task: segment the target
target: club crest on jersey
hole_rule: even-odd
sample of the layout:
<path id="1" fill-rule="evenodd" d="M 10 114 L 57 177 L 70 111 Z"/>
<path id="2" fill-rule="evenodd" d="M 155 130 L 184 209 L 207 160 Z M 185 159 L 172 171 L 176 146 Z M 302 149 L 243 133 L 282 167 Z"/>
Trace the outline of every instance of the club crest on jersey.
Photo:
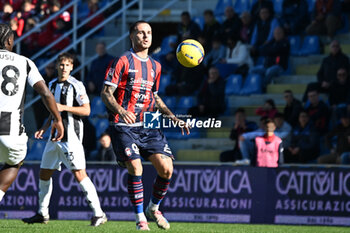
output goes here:
<path id="1" fill-rule="evenodd" d="M 63 86 L 62 89 L 62 93 L 64 96 L 67 92 L 68 87 L 67 86 Z"/>
<path id="2" fill-rule="evenodd" d="M 132 153 L 130 148 L 128 147 L 126 148 L 125 149 L 125 153 L 128 157 L 131 156 Z"/>
<path id="3" fill-rule="evenodd" d="M 151 69 L 151 77 L 154 78 L 155 77 L 155 73 L 153 69 Z"/>

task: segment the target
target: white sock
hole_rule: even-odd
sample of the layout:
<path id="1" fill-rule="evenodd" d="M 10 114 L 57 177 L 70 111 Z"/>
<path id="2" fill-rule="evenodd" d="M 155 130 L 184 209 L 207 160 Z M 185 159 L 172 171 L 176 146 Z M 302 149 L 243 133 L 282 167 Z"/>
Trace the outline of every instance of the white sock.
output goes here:
<path id="1" fill-rule="evenodd" d="M 135 214 L 136 218 L 136 221 L 137 223 L 142 222 L 147 222 L 146 216 L 145 216 L 144 212 L 140 213 Z"/>
<path id="2" fill-rule="evenodd" d="M 151 211 L 158 211 L 159 207 L 159 205 L 157 204 L 155 204 L 150 200 L 148 207 Z"/>
<path id="3" fill-rule="evenodd" d="M 103 212 L 101 208 L 98 196 L 94 185 L 88 176 L 79 183 L 86 197 L 90 207 L 91 207 L 93 211 L 95 216 L 103 216 Z"/>
<path id="4" fill-rule="evenodd" d="M 38 213 L 42 215 L 43 216 L 48 216 L 49 214 L 49 205 L 52 192 L 53 185 L 52 184 L 52 178 L 48 179 L 47 181 L 39 179 L 39 208 Z"/>
<path id="5" fill-rule="evenodd" d="M 0 191 L 0 202 L 1 202 L 5 194 L 5 192 L 1 190 Z"/>

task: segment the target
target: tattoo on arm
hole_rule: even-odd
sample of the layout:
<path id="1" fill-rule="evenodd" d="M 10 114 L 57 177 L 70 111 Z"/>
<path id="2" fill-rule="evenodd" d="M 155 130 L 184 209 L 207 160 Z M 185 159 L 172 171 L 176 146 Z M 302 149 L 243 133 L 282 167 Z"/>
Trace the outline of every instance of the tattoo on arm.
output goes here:
<path id="1" fill-rule="evenodd" d="M 116 89 L 114 86 L 108 85 L 104 85 L 101 95 L 102 100 L 105 104 L 107 108 L 113 112 L 113 113 L 118 114 L 120 113 L 122 107 L 118 104 L 113 94 L 114 93 Z"/>
<path id="2" fill-rule="evenodd" d="M 176 117 L 174 115 L 171 111 L 157 94 L 154 94 L 156 107 L 160 110 L 160 112 L 172 119 Z"/>

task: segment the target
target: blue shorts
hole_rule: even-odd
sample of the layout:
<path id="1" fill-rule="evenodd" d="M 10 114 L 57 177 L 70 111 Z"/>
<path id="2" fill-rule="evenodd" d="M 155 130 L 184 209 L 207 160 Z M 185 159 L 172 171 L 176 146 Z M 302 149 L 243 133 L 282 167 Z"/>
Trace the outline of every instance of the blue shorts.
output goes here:
<path id="1" fill-rule="evenodd" d="M 170 157 L 174 160 L 174 158 L 170 149 L 167 141 L 164 135 L 160 129 L 147 129 L 142 126 L 138 127 L 111 125 L 110 130 L 113 148 L 115 152 L 117 159 L 119 165 L 125 167 L 124 162 L 143 158 L 146 160 L 153 154 L 163 154 Z"/>

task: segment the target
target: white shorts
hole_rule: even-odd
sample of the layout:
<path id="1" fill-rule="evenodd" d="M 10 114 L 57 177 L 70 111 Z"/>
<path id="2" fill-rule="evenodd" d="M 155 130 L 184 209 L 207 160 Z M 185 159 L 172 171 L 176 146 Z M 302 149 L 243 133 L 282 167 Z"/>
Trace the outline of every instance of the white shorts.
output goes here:
<path id="1" fill-rule="evenodd" d="M 43 154 L 40 167 L 44 169 L 55 169 L 60 170 L 62 161 L 66 167 L 71 170 L 81 170 L 86 168 L 85 153 L 81 142 L 77 139 L 69 142 L 53 142 L 49 140 L 46 145 Z"/>
<path id="2" fill-rule="evenodd" d="M 23 159 L 24 161 L 27 151 L 27 142 L 28 138 L 26 134 L 24 132 L 21 136 L 17 136 L 7 135 L 0 136 L 0 162 L 3 162 L 9 165 L 15 165 L 19 164 Z"/>

